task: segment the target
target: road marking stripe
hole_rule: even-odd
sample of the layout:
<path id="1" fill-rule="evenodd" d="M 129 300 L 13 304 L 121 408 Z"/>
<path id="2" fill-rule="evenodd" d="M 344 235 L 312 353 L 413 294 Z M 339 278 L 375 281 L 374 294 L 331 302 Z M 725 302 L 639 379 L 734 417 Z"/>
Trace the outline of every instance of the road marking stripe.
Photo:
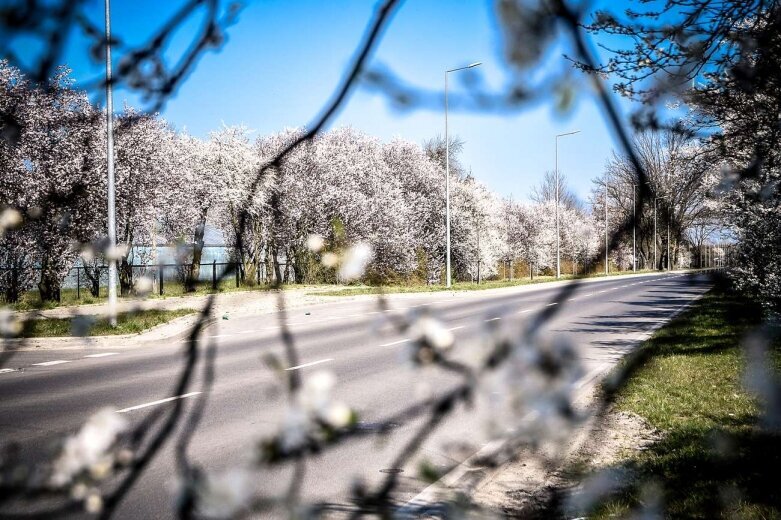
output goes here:
<path id="1" fill-rule="evenodd" d="M 52 361 L 37 363 L 32 364 L 35 366 L 50 366 L 67 363 L 71 361 L 68 360 L 56 360 Z"/>
<path id="2" fill-rule="evenodd" d="M 488 322 L 500 320 L 503 318 L 499 317 L 495 317 L 493 318 L 485 319 L 484 322 Z"/>
<path id="3" fill-rule="evenodd" d="M 554 306 L 558 304 L 558 302 L 554 302 L 547 304 L 546 307 Z"/>
<path id="4" fill-rule="evenodd" d="M 331 361 L 333 361 L 333 358 L 328 358 L 326 359 L 320 360 L 291 367 L 285 369 L 286 371 L 290 371 L 299 369 L 312 366 Z"/>
<path id="5" fill-rule="evenodd" d="M 106 352 L 108 353 L 104 353 L 92 354 L 84 356 L 86 358 L 98 358 L 116 355 L 119 353 L 111 352 Z"/>
<path id="6" fill-rule="evenodd" d="M 461 325 L 463 326 L 457 326 L 452 328 L 446 329 L 449 331 L 459 330 L 460 329 L 465 328 L 465 325 Z"/>
<path id="7" fill-rule="evenodd" d="M 5 373 L 15 372 L 16 370 L 17 369 L 7 368 L 4 368 L 0 369 L 0 374 Z"/>
<path id="8" fill-rule="evenodd" d="M 116 413 L 125 413 L 136 410 L 169 402 L 180 399 L 191 397 L 197 395 L 201 393 L 200 391 L 197 391 L 177 396 L 167 398 L 122 409 L 117 411 Z"/>
<path id="9" fill-rule="evenodd" d="M 380 345 L 380 347 L 386 347 L 395 345 L 408 342 L 412 340 L 408 339 L 403 339 L 401 340 L 400 340 Z"/>
<path id="10" fill-rule="evenodd" d="M 531 312 L 535 309 L 526 309 L 519 311 L 519 314 L 530 312 Z"/>

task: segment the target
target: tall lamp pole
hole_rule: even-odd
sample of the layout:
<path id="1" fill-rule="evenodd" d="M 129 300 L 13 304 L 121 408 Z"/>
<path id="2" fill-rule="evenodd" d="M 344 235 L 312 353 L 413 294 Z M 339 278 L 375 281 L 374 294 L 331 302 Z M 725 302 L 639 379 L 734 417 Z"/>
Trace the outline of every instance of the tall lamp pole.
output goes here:
<path id="1" fill-rule="evenodd" d="M 605 199 L 604 203 L 605 209 L 605 275 L 609 275 L 609 250 L 608 227 L 608 183 L 607 172 L 605 175 L 605 188 L 604 195 Z"/>
<path id="2" fill-rule="evenodd" d="M 637 203 L 635 199 L 637 188 L 633 182 L 632 187 L 632 272 L 637 271 L 637 209 L 635 206 Z"/>
<path id="3" fill-rule="evenodd" d="M 482 64 L 482 62 L 476 62 L 466 66 L 448 70 L 445 71 L 445 130 L 446 152 L 446 287 L 451 288 L 451 238 L 450 215 L 450 186 L 449 163 L 449 147 L 448 124 L 448 75 L 449 73 L 476 67 Z"/>
<path id="4" fill-rule="evenodd" d="M 115 183 L 113 137 L 113 108 L 112 85 L 111 50 L 110 13 L 110 0 L 105 0 L 106 63 L 106 111 L 107 133 L 107 181 L 108 186 L 107 201 L 108 249 L 109 253 L 108 284 L 108 298 L 110 322 L 112 326 L 117 326 L 116 311 L 117 295 L 116 291 L 117 271 L 117 265 L 115 252 L 116 242 L 115 203 Z"/>
<path id="5" fill-rule="evenodd" d="M 556 186 L 555 203 L 555 213 L 556 235 L 556 249 L 557 253 L 556 270 L 556 277 L 559 278 L 561 274 L 560 269 L 560 233 L 559 210 L 559 201 L 560 197 L 559 188 L 558 150 L 558 138 L 565 136 L 577 134 L 580 130 L 555 135 L 555 182 Z"/>

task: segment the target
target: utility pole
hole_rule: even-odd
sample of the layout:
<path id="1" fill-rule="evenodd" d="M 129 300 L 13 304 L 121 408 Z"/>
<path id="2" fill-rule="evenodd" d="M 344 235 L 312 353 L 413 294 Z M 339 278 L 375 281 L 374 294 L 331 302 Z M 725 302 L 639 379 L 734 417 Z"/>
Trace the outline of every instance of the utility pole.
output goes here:
<path id="1" fill-rule="evenodd" d="M 637 190 L 636 186 L 632 183 L 632 272 L 637 272 L 637 237 L 636 239 L 637 231 L 637 209 L 635 206 L 635 191 Z"/>
<path id="2" fill-rule="evenodd" d="M 110 21 L 110 0 L 105 0 L 106 63 L 106 111 L 107 133 L 107 175 L 108 179 L 107 210 L 108 240 L 109 261 L 108 272 L 108 295 L 109 317 L 112 328 L 117 326 L 116 309 L 117 299 L 116 286 L 117 276 L 116 243 L 115 200 L 115 183 L 113 137 L 113 107 L 112 84 L 111 44 Z"/>
<path id="3" fill-rule="evenodd" d="M 476 62 L 464 67 L 447 70 L 445 72 L 445 130 L 446 152 L 446 287 L 451 288 L 451 238 L 450 215 L 450 186 L 449 163 L 449 147 L 448 124 L 448 73 L 463 70 L 479 66 L 482 62 Z"/>
<path id="4" fill-rule="evenodd" d="M 605 209 L 605 274 L 608 275 L 609 274 L 608 245 L 608 193 L 607 172 L 605 175 L 605 189 L 604 193 L 605 199 L 604 203 Z"/>
<path id="5" fill-rule="evenodd" d="M 555 213 L 556 239 L 556 279 L 560 278 L 561 273 L 560 268 L 560 231 L 559 208 L 560 195 L 559 184 L 558 155 L 558 138 L 560 137 L 577 134 L 580 130 L 570 132 L 556 135 L 555 138 Z"/>

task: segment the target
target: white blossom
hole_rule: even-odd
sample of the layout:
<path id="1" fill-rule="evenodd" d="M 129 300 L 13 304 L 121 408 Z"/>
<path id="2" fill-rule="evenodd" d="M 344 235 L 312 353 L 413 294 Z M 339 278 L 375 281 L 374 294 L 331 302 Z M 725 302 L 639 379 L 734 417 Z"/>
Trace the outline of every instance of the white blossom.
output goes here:
<path id="1" fill-rule="evenodd" d="M 324 246 L 324 240 L 322 236 L 318 234 L 310 234 L 307 240 L 307 246 L 309 250 L 316 253 L 322 250 Z"/>
<path id="2" fill-rule="evenodd" d="M 372 249 L 366 242 L 361 242 L 349 248 L 345 253 L 339 272 L 341 278 L 346 281 L 354 280 L 362 276 L 372 256 Z"/>
<path id="3" fill-rule="evenodd" d="M 81 428 L 78 433 L 66 439 L 61 453 L 54 463 L 50 483 L 56 487 L 61 487 L 69 483 L 73 477 L 85 470 L 105 462 L 105 458 L 120 433 L 126 429 L 128 423 L 125 419 L 110 408 L 104 408 L 91 416 Z"/>
<path id="4" fill-rule="evenodd" d="M 217 473 L 206 473 L 196 489 L 196 510 L 199 515 L 208 518 L 230 518 L 248 507 L 253 494 L 252 481 L 252 476 L 249 471 L 241 468 L 233 468 L 226 471 Z"/>
<path id="5" fill-rule="evenodd" d="M 142 296 L 146 296 L 150 294 L 153 288 L 153 281 L 149 276 L 143 276 L 136 279 L 134 285 L 137 293 Z"/>
<path id="6" fill-rule="evenodd" d="M 17 227 L 21 224 L 22 220 L 21 213 L 17 210 L 13 208 L 7 208 L 0 212 L 0 237 L 1 239 L 6 229 L 12 229 Z"/>
<path id="7" fill-rule="evenodd" d="M 447 329 L 441 321 L 429 315 L 423 315 L 416 319 L 409 328 L 409 334 L 419 342 L 424 343 L 438 350 L 445 350 L 450 348 L 454 342 L 454 337 L 451 331 Z"/>
<path id="8" fill-rule="evenodd" d="M 326 267 L 332 268 L 337 266 L 339 262 L 339 258 L 338 255 L 332 252 L 326 252 L 322 257 L 322 264 Z"/>
<path id="9" fill-rule="evenodd" d="M 16 337 L 22 332 L 23 326 L 22 320 L 17 317 L 16 314 L 9 310 L 4 308 L 0 308 L 0 337 Z"/>

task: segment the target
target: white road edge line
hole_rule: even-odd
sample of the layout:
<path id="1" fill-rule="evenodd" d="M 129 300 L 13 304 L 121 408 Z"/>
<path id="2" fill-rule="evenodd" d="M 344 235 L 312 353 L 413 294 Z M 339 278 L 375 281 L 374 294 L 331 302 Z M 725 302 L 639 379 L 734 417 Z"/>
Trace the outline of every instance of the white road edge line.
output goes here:
<path id="1" fill-rule="evenodd" d="M 71 361 L 67 360 L 56 360 L 52 361 L 38 363 L 34 363 L 33 366 L 51 366 L 61 364 L 68 363 Z"/>
<path id="2" fill-rule="evenodd" d="M 201 391 L 196 391 L 185 394 L 177 396 L 167 398 L 122 409 L 115 412 L 118 413 L 125 413 L 136 410 L 169 402 L 176 400 L 190 397 L 201 394 Z"/>
<path id="3" fill-rule="evenodd" d="M 333 361 L 333 358 L 326 358 L 328 359 L 324 359 L 320 360 L 291 367 L 285 369 L 286 371 L 290 371 L 308 367 L 312 366 L 331 361 Z"/>
<path id="4" fill-rule="evenodd" d="M 84 356 L 86 358 L 99 358 L 116 355 L 119 353 L 113 352 L 108 352 L 106 353 L 102 353 L 92 354 Z"/>

